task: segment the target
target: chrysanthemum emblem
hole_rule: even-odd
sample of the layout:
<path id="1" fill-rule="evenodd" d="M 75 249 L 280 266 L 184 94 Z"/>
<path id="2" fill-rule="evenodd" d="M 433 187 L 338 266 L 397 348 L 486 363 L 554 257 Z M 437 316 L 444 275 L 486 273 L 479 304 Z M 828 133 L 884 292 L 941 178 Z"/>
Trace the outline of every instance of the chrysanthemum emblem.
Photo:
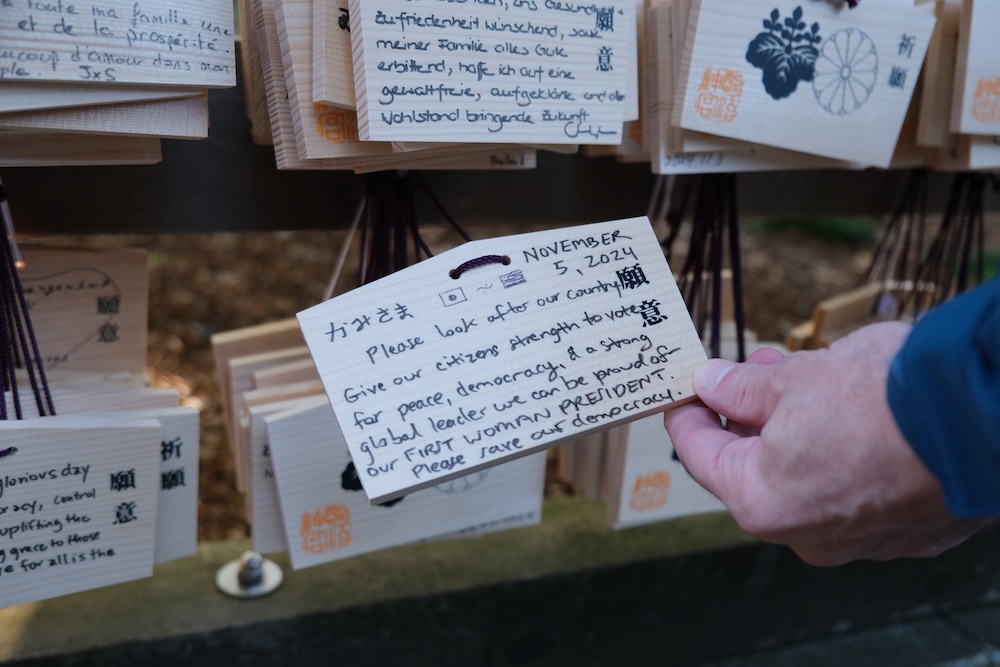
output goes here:
<path id="1" fill-rule="evenodd" d="M 877 80 L 879 60 L 875 45 L 871 38 L 861 30 L 850 28 L 835 32 L 823 45 L 814 66 L 813 88 L 820 105 L 831 114 L 846 115 L 854 112 L 866 103 L 874 89 Z"/>

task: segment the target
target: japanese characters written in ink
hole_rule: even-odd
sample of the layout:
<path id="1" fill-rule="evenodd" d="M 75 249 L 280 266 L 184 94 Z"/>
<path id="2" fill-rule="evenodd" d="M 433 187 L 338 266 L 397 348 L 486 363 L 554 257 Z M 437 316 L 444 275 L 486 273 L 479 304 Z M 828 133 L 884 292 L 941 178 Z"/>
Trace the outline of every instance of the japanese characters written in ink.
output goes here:
<path id="1" fill-rule="evenodd" d="M 146 363 L 148 328 L 148 260 L 145 251 L 123 250 L 82 251 L 25 244 L 21 249 L 27 266 L 20 273 L 27 303 L 43 356 L 41 362 L 47 368 L 144 372 Z M 74 326 L 65 326 L 70 320 Z"/>
<path id="2" fill-rule="evenodd" d="M 429 0 L 353 0 L 350 4 L 351 34 L 355 59 L 360 134 L 363 139 L 427 141 L 526 142 L 620 144 L 628 72 L 634 48 L 634 3 L 612 0 L 587 3 L 525 0 L 492 0 L 484 2 Z"/>
<path id="3" fill-rule="evenodd" d="M 552 445 L 561 440 L 637 418 L 692 397 L 691 374 L 705 354 L 647 219 L 634 219 L 472 242 L 298 314 L 300 323 L 370 500 L 375 503 Z M 482 264 L 452 279 L 448 273 L 472 258 Z"/>

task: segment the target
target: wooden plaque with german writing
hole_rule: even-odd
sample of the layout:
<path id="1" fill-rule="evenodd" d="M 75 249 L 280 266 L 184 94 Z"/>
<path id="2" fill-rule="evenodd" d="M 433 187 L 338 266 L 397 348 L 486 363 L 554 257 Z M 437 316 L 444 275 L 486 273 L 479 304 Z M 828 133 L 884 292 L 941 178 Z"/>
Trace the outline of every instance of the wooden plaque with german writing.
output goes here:
<path id="1" fill-rule="evenodd" d="M 377 503 L 557 444 L 561 441 L 629 421 L 693 398 L 691 375 L 706 356 L 648 220 L 643 217 L 472 242 L 299 313 L 298 319 L 370 501 Z"/>

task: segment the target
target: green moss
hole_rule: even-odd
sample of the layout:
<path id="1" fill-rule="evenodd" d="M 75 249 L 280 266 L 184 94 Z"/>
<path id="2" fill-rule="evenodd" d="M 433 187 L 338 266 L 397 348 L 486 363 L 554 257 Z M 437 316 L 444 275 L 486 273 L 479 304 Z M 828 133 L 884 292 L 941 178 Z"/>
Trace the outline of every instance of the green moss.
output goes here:
<path id="1" fill-rule="evenodd" d="M 746 233 L 766 237 L 792 230 L 829 243 L 855 248 L 872 245 L 876 242 L 879 232 L 879 224 L 875 219 L 863 217 L 831 217 L 808 220 L 796 219 L 771 219 L 745 224 Z"/>

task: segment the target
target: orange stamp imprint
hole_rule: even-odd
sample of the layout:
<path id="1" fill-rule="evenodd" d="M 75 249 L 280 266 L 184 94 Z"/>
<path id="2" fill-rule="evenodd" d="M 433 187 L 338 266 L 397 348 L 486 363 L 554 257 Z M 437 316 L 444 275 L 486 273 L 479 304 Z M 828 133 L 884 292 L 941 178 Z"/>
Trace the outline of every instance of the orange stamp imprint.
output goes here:
<path id="1" fill-rule="evenodd" d="M 327 140 L 335 143 L 354 142 L 359 140 L 358 133 L 357 116 L 355 112 L 318 103 L 314 104 L 317 119 L 316 126 L 318 133 Z"/>
<path id="2" fill-rule="evenodd" d="M 664 507 L 667 502 L 667 492 L 670 485 L 671 477 L 667 471 L 658 471 L 645 475 L 641 475 L 637 478 L 630 497 L 630 507 L 637 511 L 651 511 Z"/>
<path id="3" fill-rule="evenodd" d="M 978 121 L 989 123 L 1000 123 L 1000 75 L 991 79 L 981 78 L 977 84 L 971 113 Z"/>
<path id="4" fill-rule="evenodd" d="M 311 553 L 320 554 L 347 547 L 352 540 L 350 511 L 347 506 L 340 504 L 332 504 L 311 512 L 305 512 L 302 516 L 301 531 L 303 550 Z"/>
<path id="5" fill-rule="evenodd" d="M 709 120 L 726 123 L 730 123 L 736 119 L 739 105 L 743 90 L 744 78 L 739 72 L 723 68 L 706 68 L 698 89 L 699 93 L 694 102 L 695 109 L 701 116 Z"/>

